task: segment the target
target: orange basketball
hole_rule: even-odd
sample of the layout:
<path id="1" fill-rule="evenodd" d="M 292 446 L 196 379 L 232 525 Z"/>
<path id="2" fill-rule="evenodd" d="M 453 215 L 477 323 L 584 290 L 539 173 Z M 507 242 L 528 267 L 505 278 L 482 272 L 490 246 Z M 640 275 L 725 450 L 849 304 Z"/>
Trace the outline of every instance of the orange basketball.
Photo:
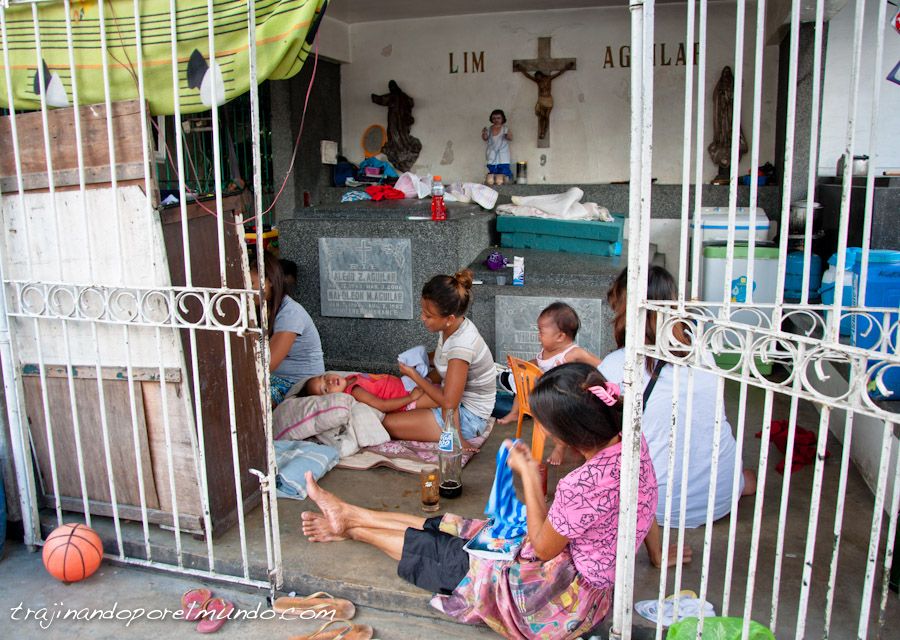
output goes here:
<path id="1" fill-rule="evenodd" d="M 103 555 L 102 541 L 95 531 L 81 523 L 67 523 L 54 530 L 46 539 L 42 554 L 44 566 L 51 575 L 60 580 L 67 583 L 80 581 L 90 576 L 99 568 Z"/>

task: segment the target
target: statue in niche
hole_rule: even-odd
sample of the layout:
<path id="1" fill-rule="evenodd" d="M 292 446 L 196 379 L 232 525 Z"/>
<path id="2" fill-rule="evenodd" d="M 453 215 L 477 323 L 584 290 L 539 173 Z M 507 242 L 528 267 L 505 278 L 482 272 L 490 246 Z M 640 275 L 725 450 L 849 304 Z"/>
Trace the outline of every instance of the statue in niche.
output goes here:
<path id="1" fill-rule="evenodd" d="M 397 170 L 402 172 L 409 171 L 417 159 L 422 147 L 421 140 L 411 135 L 410 130 L 414 122 L 412 111 L 414 104 L 414 100 L 402 91 L 395 81 L 391 80 L 389 84 L 389 91 L 385 94 L 371 94 L 371 98 L 374 103 L 388 108 L 387 141 L 381 151 L 386 155 L 389 161 Z"/>
<path id="2" fill-rule="evenodd" d="M 714 139 L 708 147 L 708 151 L 713 162 L 720 169 L 712 184 L 728 184 L 730 179 L 731 159 L 732 126 L 734 103 L 734 77 L 730 66 L 725 66 L 714 89 L 712 98 L 713 106 Z M 738 154 L 739 158 L 748 151 L 747 143 L 742 130 L 739 127 L 739 143 Z"/>

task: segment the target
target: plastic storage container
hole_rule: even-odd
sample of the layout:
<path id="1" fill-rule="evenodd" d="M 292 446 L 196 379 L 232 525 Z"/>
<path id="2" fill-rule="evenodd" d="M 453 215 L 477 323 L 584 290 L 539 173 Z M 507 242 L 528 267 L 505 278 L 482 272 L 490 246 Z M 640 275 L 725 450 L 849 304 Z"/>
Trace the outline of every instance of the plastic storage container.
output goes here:
<path id="1" fill-rule="evenodd" d="M 854 247 L 848 247 L 845 254 L 845 269 L 843 285 L 842 306 L 851 307 L 853 303 L 853 267 L 860 258 L 861 249 Z M 828 260 L 829 267 L 823 274 L 820 292 L 822 304 L 827 305 L 833 304 L 835 298 L 837 254 L 833 254 Z M 846 316 L 841 319 L 839 334 L 845 336 L 850 336 L 852 330 L 850 317 Z M 825 314 L 826 321 L 830 312 L 826 309 Z"/>
<path id="2" fill-rule="evenodd" d="M 898 308 L 897 313 L 879 313 L 874 315 L 879 325 L 872 326 L 866 317 L 855 315 L 851 318 L 851 338 L 854 345 L 863 348 L 881 350 L 882 330 L 890 331 L 900 318 L 900 257 L 900 251 L 878 250 L 870 250 L 868 265 L 866 294 L 864 304 L 859 298 L 860 290 L 861 260 L 854 263 L 853 292 L 853 306 L 861 306 L 879 308 Z M 900 399 L 900 367 L 890 367 L 885 370 L 883 381 L 890 399 Z M 900 341 L 895 331 L 888 339 L 886 351 L 891 354 L 896 353 Z M 876 396 L 883 396 L 872 380 L 869 385 L 870 393 Z M 880 360 L 871 358 L 868 364 L 870 368 L 876 365 Z"/>
<path id="3" fill-rule="evenodd" d="M 804 266 L 804 253 L 798 251 L 789 253 L 787 258 L 785 284 L 785 299 L 791 301 L 797 301 L 801 300 Z M 817 254 L 811 254 L 808 272 L 808 295 L 811 302 L 818 300 L 822 277 L 822 260 Z"/>
<path id="4" fill-rule="evenodd" d="M 727 207 L 701 207 L 701 216 L 700 223 L 701 239 L 702 243 L 722 241 L 727 241 L 729 228 L 728 219 L 729 212 Z M 776 223 L 770 221 L 762 208 L 757 207 L 754 228 L 755 237 L 757 242 L 764 242 L 774 238 Z M 735 221 L 735 240 L 745 242 L 749 240 L 751 219 L 749 207 L 737 207 Z M 696 221 L 692 220 L 691 224 L 692 232 L 696 233 Z"/>
<path id="5" fill-rule="evenodd" d="M 736 244 L 734 248 L 734 256 L 730 286 L 730 298 L 732 302 L 743 303 L 747 301 L 747 292 L 752 288 L 752 299 L 754 303 L 771 303 L 775 302 L 779 251 L 777 247 L 767 246 L 756 246 L 754 252 L 754 265 L 753 284 L 747 279 L 749 247 L 745 244 Z M 725 281 L 726 246 L 709 245 L 703 248 L 703 259 L 701 273 L 701 288 L 703 300 L 722 304 Z M 719 366 L 730 369 L 737 365 L 740 355 L 734 351 L 727 349 L 714 355 L 716 361 Z M 732 320 L 755 326 L 761 325 L 761 318 L 753 311 L 738 310 L 732 314 Z M 756 359 L 756 368 L 763 375 L 771 374 L 772 364 Z M 738 348 L 739 342 L 737 336 L 732 337 L 726 332 L 725 336 L 726 347 Z M 763 313 L 771 318 L 771 309 L 761 309 Z"/>
<path id="6" fill-rule="evenodd" d="M 765 246 L 756 246 L 754 253 L 754 276 L 752 286 L 752 300 L 756 303 L 774 303 L 775 299 L 779 251 L 777 247 Z M 717 302 L 722 302 L 726 263 L 726 245 L 708 245 L 703 248 L 702 291 L 703 300 Z M 732 302 L 742 303 L 747 301 L 747 293 L 751 286 L 747 279 L 749 246 L 739 243 L 734 246 L 734 257 L 730 287 Z M 745 322 L 739 311 L 733 318 L 738 321 Z M 751 323 L 756 325 L 755 314 L 748 312 L 748 316 L 754 318 Z"/>

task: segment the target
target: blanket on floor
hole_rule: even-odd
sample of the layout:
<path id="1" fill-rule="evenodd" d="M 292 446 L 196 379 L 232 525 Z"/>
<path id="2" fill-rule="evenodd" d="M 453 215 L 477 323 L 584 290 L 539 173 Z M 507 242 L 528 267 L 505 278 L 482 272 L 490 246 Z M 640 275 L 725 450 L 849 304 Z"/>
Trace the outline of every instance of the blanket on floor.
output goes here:
<path id="1" fill-rule="evenodd" d="M 358 453 L 342 458 L 336 467 L 341 468 L 363 470 L 383 466 L 404 472 L 418 474 L 425 465 L 438 463 L 437 442 L 429 442 L 398 440 L 393 440 L 382 444 L 361 449 Z M 481 447 L 490 435 L 495 421 L 491 418 L 484 433 L 470 442 L 476 446 Z M 464 453 L 461 464 L 465 465 L 476 454 L 470 453 Z"/>

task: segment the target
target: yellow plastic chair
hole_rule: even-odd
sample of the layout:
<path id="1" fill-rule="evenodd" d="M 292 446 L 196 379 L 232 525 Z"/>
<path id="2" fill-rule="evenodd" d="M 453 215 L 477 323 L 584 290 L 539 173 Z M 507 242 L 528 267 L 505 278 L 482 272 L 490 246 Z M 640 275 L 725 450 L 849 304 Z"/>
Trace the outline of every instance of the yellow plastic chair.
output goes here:
<path id="1" fill-rule="evenodd" d="M 542 372 L 535 364 L 508 355 L 507 360 L 515 382 L 518 407 L 518 417 L 516 438 L 521 438 L 522 425 L 525 414 L 531 416 L 534 422 L 531 449 L 533 458 L 542 463 L 546 434 L 544 429 L 534 417 L 530 407 L 530 394 Z"/>

